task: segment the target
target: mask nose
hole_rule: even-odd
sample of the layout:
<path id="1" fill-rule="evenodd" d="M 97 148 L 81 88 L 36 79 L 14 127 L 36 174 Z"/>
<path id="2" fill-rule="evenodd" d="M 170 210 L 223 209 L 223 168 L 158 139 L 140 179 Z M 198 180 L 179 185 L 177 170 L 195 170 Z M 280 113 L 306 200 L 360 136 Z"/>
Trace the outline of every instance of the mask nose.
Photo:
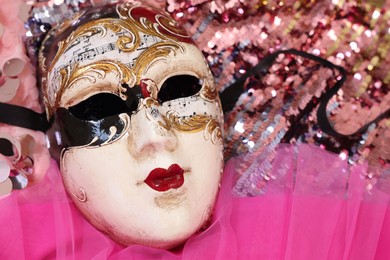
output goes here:
<path id="1" fill-rule="evenodd" d="M 128 148 L 130 153 L 133 157 L 141 160 L 142 159 L 153 157 L 156 153 L 163 152 L 173 152 L 177 146 L 177 137 L 175 133 L 171 128 L 168 119 L 160 113 L 160 106 L 153 104 L 145 104 L 136 114 L 132 115 L 131 119 L 129 131 Z"/>

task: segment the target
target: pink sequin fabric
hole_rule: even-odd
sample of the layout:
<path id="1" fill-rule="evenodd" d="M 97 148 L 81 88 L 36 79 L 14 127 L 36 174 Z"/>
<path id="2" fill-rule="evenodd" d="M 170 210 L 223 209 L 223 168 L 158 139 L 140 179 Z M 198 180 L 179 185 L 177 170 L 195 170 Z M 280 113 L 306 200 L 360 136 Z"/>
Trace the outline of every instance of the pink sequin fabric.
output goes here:
<path id="1" fill-rule="evenodd" d="M 276 150 L 272 175 L 278 176 L 278 182 L 268 183 L 266 196 L 246 197 L 236 197 L 231 194 L 231 187 L 236 167 L 237 160 L 230 161 L 225 169 L 223 180 L 212 222 L 208 228 L 191 237 L 185 244 L 171 250 L 166 250 L 137 245 L 121 247 L 91 226 L 74 206 L 63 187 L 59 171 L 54 161 L 46 174 L 44 180 L 34 187 L 15 192 L 0 201 L 0 223 L 8 223 L 0 229 L 0 259 L 165 259 L 175 260 L 184 259 L 298 259 L 303 260 L 324 259 L 384 260 L 390 257 L 388 246 L 390 242 L 390 212 L 389 208 L 390 196 L 374 187 L 369 193 L 364 187 L 364 181 L 358 176 L 367 169 L 364 165 L 350 167 L 346 161 L 342 160 L 336 155 L 311 145 L 281 145 Z"/>
<path id="2" fill-rule="evenodd" d="M 225 90 L 249 70 L 270 54 L 280 50 L 292 48 L 319 56 L 346 70 L 346 79 L 341 88 L 331 96 L 326 104 L 326 119 L 328 124 L 337 135 L 330 135 L 319 127 L 317 113 L 321 101 L 340 77 L 339 73 L 311 60 L 293 55 L 281 55 L 267 71 L 260 73 L 246 82 L 244 92 L 231 112 L 226 114 L 226 157 L 242 155 L 244 159 L 239 167 L 241 177 L 235 189 L 239 195 L 254 195 L 262 192 L 262 187 L 272 180 L 267 167 L 273 159 L 273 150 L 277 143 L 310 143 L 337 154 L 351 164 L 368 162 L 369 167 L 365 175 L 368 190 L 375 184 L 380 176 L 388 179 L 390 156 L 389 139 L 390 135 L 389 122 L 390 95 L 389 90 L 390 75 L 388 69 L 390 58 L 389 50 L 390 46 L 390 3 L 386 1 L 316 1 L 172 1 L 168 1 L 167 9 L 194 35 L 193 37 L 205 54 L 211 66 L 220 90 Z M 259 164 L 262 172 L 257 172 Z"/>

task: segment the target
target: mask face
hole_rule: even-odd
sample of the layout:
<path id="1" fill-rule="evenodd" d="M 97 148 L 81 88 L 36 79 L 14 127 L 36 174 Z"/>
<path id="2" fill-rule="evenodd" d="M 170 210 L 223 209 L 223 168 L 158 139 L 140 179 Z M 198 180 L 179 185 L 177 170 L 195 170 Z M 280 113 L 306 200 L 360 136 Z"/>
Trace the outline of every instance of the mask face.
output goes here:
<path id="1" fill-rule="evenodd" d="M 203 56 L 184 31 L 168 16 L 146 6 L 131 6 L 128 2 L 108 9 L 91 11 L 74 20 L 65 23 L 52 32 L 50 37 L 59 39 L 58 49 L 50 59 L 47 40 L 40 55 L 41 81 L 45 106 L 48 114 L 54 118 L 54 125 L 49 135 L 52 147 L 60 147 L 59 163 L 65 187 L 79 209 L 92 225 L 123 245 L 142 244 L 155 247 L 170 248 L 178 245 L 205 226 L 211 215 L 218 190 L 223 163 L 221 130 L 223 121 L 220 104 L 211 73 Z"/>

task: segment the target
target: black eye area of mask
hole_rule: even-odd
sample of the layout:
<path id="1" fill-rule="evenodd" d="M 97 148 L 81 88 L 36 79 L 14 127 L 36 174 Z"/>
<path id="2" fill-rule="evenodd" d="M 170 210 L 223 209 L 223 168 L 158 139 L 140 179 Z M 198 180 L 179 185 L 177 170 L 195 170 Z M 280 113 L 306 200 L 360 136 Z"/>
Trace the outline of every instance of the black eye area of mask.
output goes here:
<path id="1" fill-rule="evenodd" d="M 105 143 L 114 141 L 119 138 L 127 126 L 127 122 L 118 115 L 124 113 L 129 115 L 137 110 L 139 102 L 143 98 L 141 87 L 137 85 L 130 88 L 127 84 L 122 84 L 122 87 L 127 90 L 122 94 L 126 97 L 126 101 L 116 94 L 110 93 L 97 93 L 91 96 L 75 105 L 68 108 L 59 107 L 55 113 L 56 120 L 54 120 L 54 125 L 49 138 L 53 144 L 60 138 L 61 144 L 58 149 L 58 155 L 63 148 L 87 145 L 93 147 L 99 146 Z M 203 81 L 194 76 L 184 75 L 169 77 L 163 84 L 158 94 L 158 99 L 160 103 L 176 99 L 192 96 L 198 93 L 201 89 L 203 85 Z"/>
<path id="2" fill-rule="evenodd" d="M 108 93 L 98 93 L 75 105 L 68 108 L 69 112 L 74 116 L 79 119 L 87 121 L 97 121 L 107 117 L 124 113 L 134 112 L 137 109 L 140 97 L 140 90 L 138 86 L 130 88 L 126 85 L 127 90 L 125 94 L 127 97 L 126 101 L 114 94 Z M 177 76 L 173 76 L 167 79 L 162 85 L 158 95 L 158 101 L 161 103 L 172 100 L 191 96 L 196 94 L 202 89 L 203 81 L 194 76 L 186 75 L 179 75 Z"/>
<path id="3" fill-rule="evenodd" d="M 198 78 L 194 76 L 188 75 L 176 75 L 178 76 L 173 76 L 167 79 L 162 85 L 158 94 L 158 101 L 161 103 L 172 100 L 192 96 L 198 93 L 201 89 L 203 85 L 203 81 Z"/>
<path id="4" fill-rule="evenodd" d="M 113 94 L 107 93 L 100 93 L 94 95 L 83 101 L 73 106 L 68 109 L 71 114 L 77 118 L 83 120 L 92 121 L 96 121 L 106 117 L 123 113 L 127 112 L 128 108 L 125 101 L 118 96 Z"/>
<path id="5" fill-rule="evenodd" d="M 122 113 L 130 113 L 136 110 L 138 106 L 139 101 L 142 96 L 141 91 L 139 86 L 135 86 L 131 89 L 126 83 L 121 86 L 127 90 L 124 94 L 126 96 L 126 100 L 124 100 L 117 95 L 110 93 L 98 93 L 77 104 L 73 106 L 68 108 L 69 112 L 74 116 L 79 119 L 87 121 L 97 121 L 110 116 L 118 115 Z"/>

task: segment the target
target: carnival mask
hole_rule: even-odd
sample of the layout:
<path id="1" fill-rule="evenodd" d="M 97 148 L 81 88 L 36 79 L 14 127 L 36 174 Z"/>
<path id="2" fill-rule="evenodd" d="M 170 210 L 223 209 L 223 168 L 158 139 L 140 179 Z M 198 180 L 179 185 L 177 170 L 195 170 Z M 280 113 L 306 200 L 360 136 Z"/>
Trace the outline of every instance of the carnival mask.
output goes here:
<path id="1" fill-rule="evenodd" d="M 47 115 L 55 122 L 48 133 L 52 154 L 58 160 L 65 187 L 75 204 L 92 225 L 122 245 L 139 244 L 162 248 L 171 248 L 177 246 L 205 226 L 211 215 L 218 190 L 223 162 L 221 129 L 223 120 L 217 92 L 214 86 L 213 77 L 202 54 L 183 30 L 168 16 L 147 6 L 140 6 L 124 3 L 119 5 L 92 9 L 71 20 L 66 21 L 52 30 L 42 46 L 39 57 L 42 93 Z"/>

